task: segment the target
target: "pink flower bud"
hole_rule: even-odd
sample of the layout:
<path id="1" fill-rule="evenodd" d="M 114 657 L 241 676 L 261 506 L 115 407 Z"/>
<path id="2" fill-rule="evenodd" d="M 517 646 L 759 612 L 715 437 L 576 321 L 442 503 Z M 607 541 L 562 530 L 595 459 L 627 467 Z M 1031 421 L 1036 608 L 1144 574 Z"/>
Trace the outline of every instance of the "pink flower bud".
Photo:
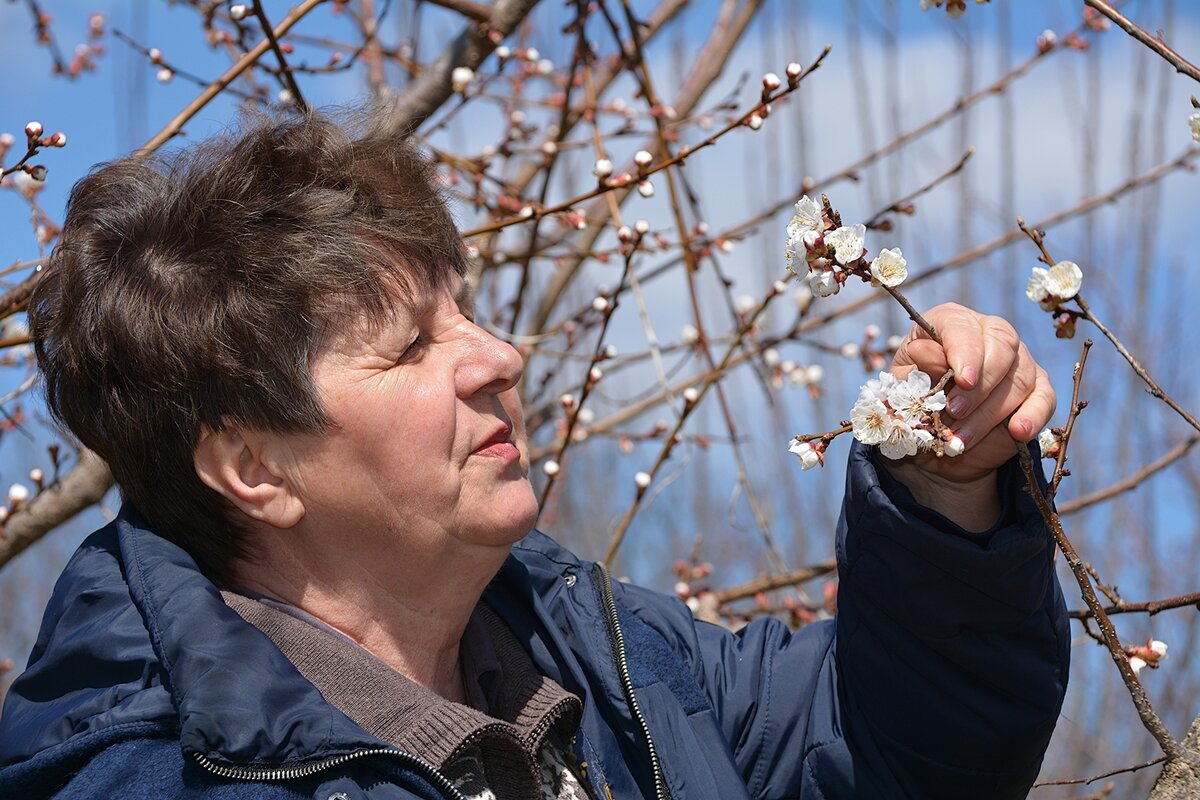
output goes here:
<path id="1" fill-rule="evenodd" d="M 162 52 L 157 48 L 150 48 L 147 52 L 148 57 L 152 63 L 157 64 L 161 62 L 162 58 Z"/>
<path id="2" fill-rule="evenodd" d="M 625 225 L 623 225 L 618 228 L 617 233 L 618 239 L 623 243 L 631 243 L 635 238 L 633 230 Z"/>
<path id="3" fill-rule="evenodd" d="M 634 162 L 638 167 L 643 169 L 648 166 L 653 162 L 653 156 L 649 151 L 643 150 L 639 150 L 634 156 Z"/>
<path id="4" fill-rule="evenodd" d="M 63 132 L 59 131 L 51 135 L 48 139 L 47 145 L 55 147 L 65 147 L 67 142 L 67 135 Z"/>
<path id="5" fill-rule="evenodd" d="M 802 65 L 796 62 L 792 62 L 787 65 L 785 72 L 788 78 L 793 80 L 799 77 L 803 73 L 803 69 Z"/>
<path id="6" fill-rule="evenodd" d="M 762 81 L 764 92 L 772 92 L 779 88 L 781 84 L 779 76 L 774 73 L 769 72 L 763 76 Z"/>
<path id="7" fill-rule="evenodd" d="M 43 132 L 43 127 L 41 123 L 37 121 L 29 121 L 25 127 L 25 133 L 29 139 L 35 139 L 41 136 Z"/>

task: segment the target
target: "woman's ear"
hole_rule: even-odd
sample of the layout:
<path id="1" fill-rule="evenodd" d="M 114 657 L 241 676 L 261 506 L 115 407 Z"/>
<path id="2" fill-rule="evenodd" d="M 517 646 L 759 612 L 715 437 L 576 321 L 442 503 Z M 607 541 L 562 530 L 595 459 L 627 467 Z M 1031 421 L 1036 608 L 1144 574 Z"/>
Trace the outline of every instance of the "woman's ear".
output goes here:
<path id="1" fill-rule="evenodd" d="M 305 511 L 302 499 L 294 490 L 283 466 L 267 455 L 271 450 L 271 434 L 240 429 L 236 426 L 225 426 L 220 429 L 203 428 L 193 454 L 194 468 L 201 481 L 220 494 L 251 519 L 281 529 L 291 528 L 303 518 Z"/>

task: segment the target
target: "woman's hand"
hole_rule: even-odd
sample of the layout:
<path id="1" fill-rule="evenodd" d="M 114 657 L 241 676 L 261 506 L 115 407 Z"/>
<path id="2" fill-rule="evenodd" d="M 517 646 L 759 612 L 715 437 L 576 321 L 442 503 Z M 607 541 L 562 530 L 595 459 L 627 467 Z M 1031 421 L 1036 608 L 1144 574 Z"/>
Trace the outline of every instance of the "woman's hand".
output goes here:
<path id="1" fill-rule="evenodd" d="M 986 530 L 998 519 L 1001 507 L 995 484 L 995 470 L 1017 453 L 1017 447 L 1033 439 L 1052 417 L 1057 400 L 1045 371 L 1037 364 L 1010 324 L 1000 317 L 987 316 L 957 304 L 942 304 L 923 315 L 941 337 L 945 346 L 937 344 L 925 330 L 915 325 L 897 350 L 891 371 L 902 377 L 914 366 L 928 374 L 935 383 L 949 367 L 954 369 L 954 386 L 947 394 L 948 407 L 942 414 L 942 422 L 952 428 L 967 447 L 965 453 L 954 458 L 924 454 L 888 464 L 889 471 L 912 491 L 918 502 L 936 510 L 968 530 Z"/>

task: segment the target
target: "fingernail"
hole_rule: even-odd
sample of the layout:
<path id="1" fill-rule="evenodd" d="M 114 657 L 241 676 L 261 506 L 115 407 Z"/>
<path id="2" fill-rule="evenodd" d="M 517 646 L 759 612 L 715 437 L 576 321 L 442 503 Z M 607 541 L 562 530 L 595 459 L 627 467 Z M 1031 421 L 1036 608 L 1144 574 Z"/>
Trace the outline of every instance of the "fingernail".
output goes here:
<path id="1" fill-rule="evenodd" d="M 969 447 L 973 439 L 973 433 L 967 429 L 958 429 L 954 430 L 954 434 L 962 441 L 965 447 Z"/>
<path id="2" fill-rule="evenodd" d="M 958 373 L 961 383 L 962 383 L 969 387 L 973 387 L 977 380 L 978 375 L 976 370 L 973 366 L 967 365 L 962 368 Z"/>
<path id="3" fill-rule="evenodd" d="M 1021 441 L 1029 441 L 1033 436 L 1033 424 L 1031 420 L 1024 418 L 1017 418 L 1016 423 Z"/>
<path id="4" fill-rule="evenodd" d="M 962 395 L 957 395 L 949 400 L 948 407 L 952 415 L 956 417 L 962 417 L 969 407 L 970 403 L 968 399 Z"/>

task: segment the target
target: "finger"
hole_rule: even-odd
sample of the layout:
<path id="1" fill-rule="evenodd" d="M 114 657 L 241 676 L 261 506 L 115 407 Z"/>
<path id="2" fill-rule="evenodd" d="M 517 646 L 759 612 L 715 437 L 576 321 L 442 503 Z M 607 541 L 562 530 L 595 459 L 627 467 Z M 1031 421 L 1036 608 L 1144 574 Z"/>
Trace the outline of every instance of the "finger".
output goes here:
<path id="1" fill-rule="evenodd" d="M 973 385 L 965 385 L 956 379 L 955 388 L 947 394 L 949 412 L 954 418 L 963 419 L 970 415 L 985 402 L 1001 383 L 1008 378 L 1021 350 L 1024 346 L 1013 328 L 1003 319 L 996 317 L 984 317 L 980 321 L 983 353 L 977 379 Z M 1033 370 L 1037 364 L 1028 356 L 1025 363 L 1028 369 Z M 1027 376 L 1031 385 L 1034 377 L 1031 371 Z M 954 355 L 948 351 L 948 359 L 953 363 Z"/>
<path id="2" fill-rule="evenodd" d="M 988 343 L 982 320 L 987 319 L 969 309 L 952 307 L 939 320 L 937 329 L 944 346 L 946 363 L 954 370 L 955 384 L 966 390 L 972 390 L 977 384 L 984 366 Z"/>
<path id="3" fill-rule="evenodd" d="M 1056 407 L 1057 398 L 1046 371 L 1039 366 L 1036 370 L 1036 377 L 1034 389 L 1018 409 L 1014 411 L 1009 422 L 1008 431 L 1013 438 L 1021 442 L 1027 442 L 1034 438 L 1049 422 L 1053 417 Z"/>
<path id="4" fill-rule="evenodd" d="M 1039 367 L 1022 344 L 1016 358 L 1012 360 L 1008 373 L 994 385 L 976 409 L 959 418 L 959 422 L 954 427 L 956 433 L 968 446 L 988 435 L 991 430 L 1001 425 L 1006 429 L 1005 420 L 1021 408 L 1033 394 L 1037 386 Z M 1020 435 L 1029 422 L 1023 415 L 1023 421 L 1017 431 Z"/>

